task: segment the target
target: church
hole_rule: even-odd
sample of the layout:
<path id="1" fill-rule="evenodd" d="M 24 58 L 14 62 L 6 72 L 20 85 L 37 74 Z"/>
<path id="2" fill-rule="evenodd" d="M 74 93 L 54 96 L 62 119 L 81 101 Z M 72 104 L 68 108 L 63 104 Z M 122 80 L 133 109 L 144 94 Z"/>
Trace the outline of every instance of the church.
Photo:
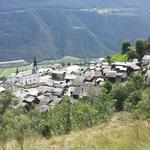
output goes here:
<path id="1" fill-rule="evenodd" d="M 8 81 L 7 79 L 8 83 L 12 84 L 11 85 L 21 86 L 25 87 L 23 86 L 28 86 L 35 85 L 39 83 L 39 73 L 38 71 L 36 58 L 34 56 L 34 61 L 32 66 L 32 70 L 31 72 L 27 71 L 23 72 L 19 72 L 18 68 L 16 69 L 16 73 L 11 74 L 11 75 L 8 79 Z"/>

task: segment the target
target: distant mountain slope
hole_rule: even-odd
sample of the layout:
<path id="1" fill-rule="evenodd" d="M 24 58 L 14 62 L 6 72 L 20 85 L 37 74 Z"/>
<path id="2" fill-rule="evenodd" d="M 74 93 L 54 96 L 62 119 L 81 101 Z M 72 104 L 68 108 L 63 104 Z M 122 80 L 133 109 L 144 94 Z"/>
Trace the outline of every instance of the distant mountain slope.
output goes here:
<path id="1" fill-rule="evenodd" d="M 122 41 L 126 39 L 133 41 L 138 37 L 146 37 L 150 35 L 150 17 L 149 12 L 150 4 L 145 0 L 108 0 L 110 1 L 102 0 L 75 0 L 77 1 L 69 0 L 20 0 L 1 0 L 0 3 L 0 60 L 23 59 L 31 60 L 35 54 L 39 59 L 60 58 L 66 55 L 81 57 L 96 57 L 102 55 L 107 55 L 119 50 Z"/>

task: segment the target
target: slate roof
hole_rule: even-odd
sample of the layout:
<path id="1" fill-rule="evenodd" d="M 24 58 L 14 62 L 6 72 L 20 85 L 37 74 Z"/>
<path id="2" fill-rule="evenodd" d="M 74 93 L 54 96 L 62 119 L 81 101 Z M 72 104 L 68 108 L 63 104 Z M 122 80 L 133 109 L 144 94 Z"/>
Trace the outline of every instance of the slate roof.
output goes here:
<path id="1" fill-rule="evenodd" d="M 81 94 L 83 89 L 81 88 L 83 87 L 76 87 L 73 93 L 73 95 L 80 95 Z"/>
<path id="2" fill-rule="evenodd" d="M 110 71 L 106 73 L 106 76 L 109 77 L 116 78 L 117 74 L 117 72 L 115 71 Z"/>

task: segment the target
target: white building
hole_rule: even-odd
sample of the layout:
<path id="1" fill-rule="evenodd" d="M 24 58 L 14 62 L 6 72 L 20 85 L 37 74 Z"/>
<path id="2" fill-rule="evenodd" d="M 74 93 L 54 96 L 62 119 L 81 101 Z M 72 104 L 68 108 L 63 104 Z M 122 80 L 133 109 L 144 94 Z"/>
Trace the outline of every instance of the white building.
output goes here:
<path id="1" fill-rule="evenodd" d="M 138 64 L 139 63 L 138 59 L 133 59 L 132 63 L 134 64 Z"/>
<path id="2" fill-rule="evenodd" d="M 66 70 L 66 74 L 79 74 L 81 70 L 81 67 L 77 65 L 73 65 L 68 67 L 64 70 Z"/>
<path id="3" fill-rule="evenodd" d="M 150 70 L 148 70 L 145 75 L 145 83 L 146 85 L 150 85 Z"/>
<path id="4" fill-rule="evenodd" d="M 102 57 L 100 58 L 96 61 L 98 65 L 99 64 L 102 64 L 106 59 Z"/>
<path id="5" fill-rule="evenodd" d="M 27 86 L 37 84 L 39 83 L 39 73 L 34 73 L 36 74 L 25 72 L 21 72 L 17 74 L 15 74 L 15 73 L 10 76 L 7 81 L 11 84 L 21 86 Z"/>
<path id="6" fill-rule="evenodd" d="M 7 90 L 3 87 L 0 87 L 0 93 L 4 92 L 5 91 Z"/>
<path id="7" fill-rule="evenodd" d="M 40 75 L 40 76 L 44 76 L 49 74 L 51 71 L 51 69 L 49 68 L 42 68 L 38 70 L 38 71 Z"/>
<path id="8" fill-rule="evenodd" d="M 143 65 L 150 64 L 150 55 L 144 55 L 144 58 L 143 56 L 142 61 Z"/>

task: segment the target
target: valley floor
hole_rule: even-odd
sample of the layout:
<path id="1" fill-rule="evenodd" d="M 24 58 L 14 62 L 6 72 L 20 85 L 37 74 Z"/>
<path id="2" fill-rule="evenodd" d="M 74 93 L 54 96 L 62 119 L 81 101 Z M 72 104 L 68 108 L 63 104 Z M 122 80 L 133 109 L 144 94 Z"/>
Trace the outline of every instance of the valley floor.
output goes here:
<path id="1" fill-rule="evenodd" d="M 64 135 L 59 137 L 55 137 L 49 140 L 40 138 L 38 137 L 26 138 L 24 144 L 24 150 L 149 150 L 150 148 L 150 126 L 147 122 L 139 121 L 135 121 L 128 119 L 121 115 L 120 115 L 118 120 L 118 117 L 114 117 L 111 122 L 111 123 L 107 125 L 106 124 L 101 125 L 81 131 L 75 132 L 73 132 L 69 135 Z M 20 150 L 20 149 L 16 142 L 14 141 L 7 143 L 7 145 L 6 150 Z"/>

